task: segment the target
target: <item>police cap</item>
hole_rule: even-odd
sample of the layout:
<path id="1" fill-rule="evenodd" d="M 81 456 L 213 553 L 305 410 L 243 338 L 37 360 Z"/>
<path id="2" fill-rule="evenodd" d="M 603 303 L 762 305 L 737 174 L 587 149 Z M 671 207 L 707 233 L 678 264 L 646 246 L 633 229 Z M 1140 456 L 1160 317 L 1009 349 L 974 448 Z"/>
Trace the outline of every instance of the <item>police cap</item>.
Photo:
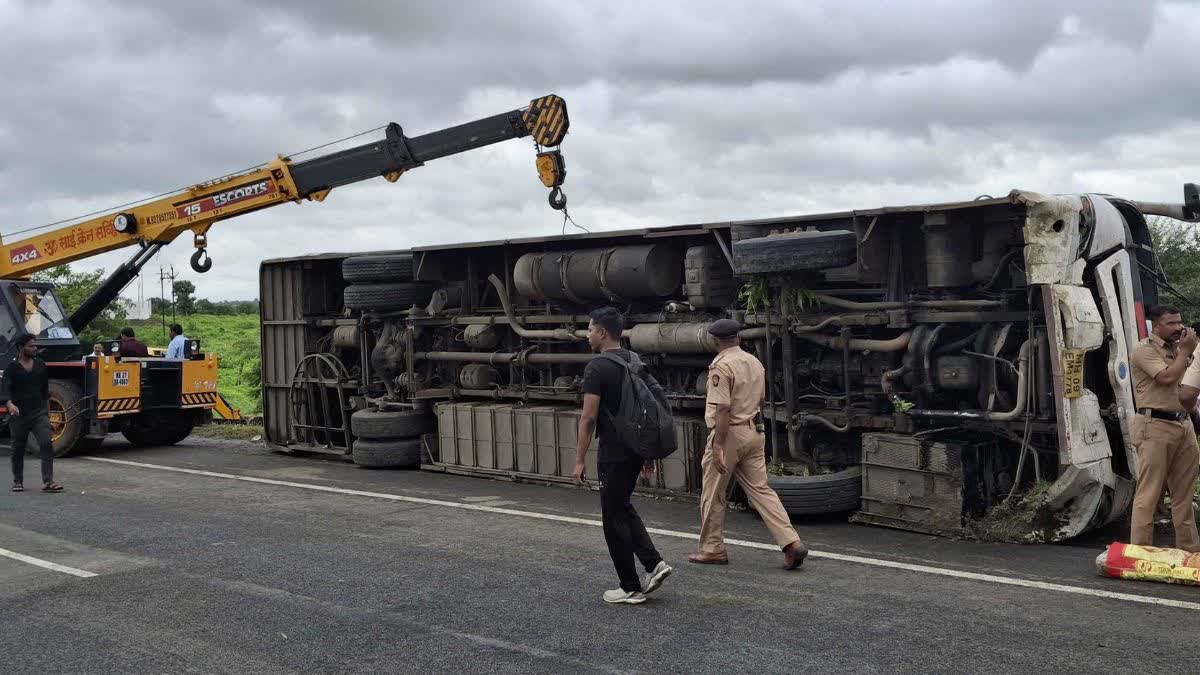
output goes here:
<path id="1" fill-rule="evenodd" d="M 735 337 L 741 329 L 741 325 L 738 322 L 731 319 L 721 319 L 714 322 L 710 325 L 708 330 L 709 334 L 718 339 L 725 339 Z"/>

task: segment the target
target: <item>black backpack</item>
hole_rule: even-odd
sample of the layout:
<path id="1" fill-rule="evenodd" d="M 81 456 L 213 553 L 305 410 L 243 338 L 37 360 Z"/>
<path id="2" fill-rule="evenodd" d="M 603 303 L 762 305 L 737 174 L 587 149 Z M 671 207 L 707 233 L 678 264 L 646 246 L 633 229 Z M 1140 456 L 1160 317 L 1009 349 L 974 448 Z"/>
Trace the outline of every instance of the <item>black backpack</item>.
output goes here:
<path id="1" fill-rule="evenodd" d="M 661 387 L 649 374 L 637 354 L 630 351 L 630 362 L 611 352 L 605 352 L 600 356 L 621 365 L 627 374 L 622 383 L 620 404 L 615 414 L 606 413 L 618 438 L 639 457 L 646 460 L 662 459 L 673 453 L 677 447 L 673 418 L 669 404 Z"/>

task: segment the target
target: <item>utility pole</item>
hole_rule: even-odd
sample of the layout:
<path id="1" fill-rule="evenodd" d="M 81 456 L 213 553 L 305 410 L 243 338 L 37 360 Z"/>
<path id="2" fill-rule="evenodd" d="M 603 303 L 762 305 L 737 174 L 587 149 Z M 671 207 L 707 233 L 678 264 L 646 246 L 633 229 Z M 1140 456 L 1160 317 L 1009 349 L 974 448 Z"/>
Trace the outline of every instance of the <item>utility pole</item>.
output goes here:
<path id="1" fill-rule="evenodd" d="M 176 321 L 175 312 L 175 290 L 174 285 L 177 275 L 172 264 L 169 272 L 165 271 L 160 265 L 160 296 L 165 304 L 166 300 L 164 286 L 166 280 L 170 279 L 172 289 L 170 306 L 172 323 Z M 163 335 L 165 340 L 167 334 L 166 313 L 166 309 L 163 308 L 162 318 L 163 324 Z"/>
<path id="2" fill-rule="evenodd" d="M 165 278 L 163 269 L 160 263 L 160 302 L 165 304 L 164 280 Z M 166 335 L 166 325 L 165 308 L 160 305 L 160 310 L 162 315 L 163 327 L 163 334 Z"/>

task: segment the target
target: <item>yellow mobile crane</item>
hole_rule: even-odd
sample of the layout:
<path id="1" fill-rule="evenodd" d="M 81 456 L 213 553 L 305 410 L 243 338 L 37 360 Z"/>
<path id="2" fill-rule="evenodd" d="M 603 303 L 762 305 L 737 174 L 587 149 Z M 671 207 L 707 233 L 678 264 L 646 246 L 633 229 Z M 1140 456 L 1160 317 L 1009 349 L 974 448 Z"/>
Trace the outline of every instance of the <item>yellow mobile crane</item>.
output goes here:
<path id="1" fill-rule="evenodd" d="M 195 424 L 208 420 L 220 400 L 217 390 L 217 355 L 203 353 L 198 341 L 190 341 L 185 359 L 86 357 L 76 334 L 109 305 L 161 248 L 190 230 L 196 250 L 190 264 L 200 274 L 211 269 L 207 235 L 214 223 L 287 202 L 323 201 L 332 189 L 379 176 L 394 183 L 404 172 L 435 159 L 530 135 L 538 150 L 536 165 L 541 182 L 550 189 L 549 202 L 556 210 L 566 207 L 561 188 L 566 170 L 558 148 L 570 127 L 564 99 L 552 94 L 532 100 L 527 107 L 411 138 L 395 122 L 387 125 L 384 139 L 294 163 L 283 155 L 253 170 L 202 183 L 177 193 L 0 246 L 0 370 L 16 357 L 13 339 L 22 331 L 35 334 L 50 371 L 50 415 L 56 456 L 78 447 L 98 444 L 106 434 L 119 431 L 135 445 L 173 444 L 189 436 Z M 138 249 L 131 259 L 119 266 L 74 313 L 67 316 L 51 285 L 28 280 L 35 272 L 131 245 Z"/>

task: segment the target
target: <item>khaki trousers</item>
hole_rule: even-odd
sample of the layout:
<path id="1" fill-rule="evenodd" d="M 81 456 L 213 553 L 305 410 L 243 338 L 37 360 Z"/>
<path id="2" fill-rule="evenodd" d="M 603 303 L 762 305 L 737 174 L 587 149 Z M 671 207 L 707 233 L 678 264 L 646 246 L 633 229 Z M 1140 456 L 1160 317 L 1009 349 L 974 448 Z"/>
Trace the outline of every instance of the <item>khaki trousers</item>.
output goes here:
<path id="1" fill-rule="evenodd" d="M 703 478 L 701 510 L 700 550 L 705 553 L 722 555 L 726 553 L 723 536 L 729 481 L 734 477 L 740 483 L 752 506 L 759 514 L 780 549 L 800 540 L 778 496 L 768 485 L 765 458 L 765 435 L 744 423 L 730 427 L 726 441 L 726 473 L 720 475 L 713 460 L 712 431 L 702 460 Z"/>
<path id="2" fill-rule="evenodd" d="M 1165 487 L 1171 496 L 1171 509 L 1177 548 L 1193 552 L 1200 551 L 1200 543 L 1192 503 L 1197 476 L 1200 471 L 1200 450 L 1190 421 L 1175 422 L 1135 414 L 1131 423 L 1132 439 L 1138 452 L 1139 466 L 1132 512 L 1130 543 L 1137 545 L 1153 545 L 1153 517 Z"/>

